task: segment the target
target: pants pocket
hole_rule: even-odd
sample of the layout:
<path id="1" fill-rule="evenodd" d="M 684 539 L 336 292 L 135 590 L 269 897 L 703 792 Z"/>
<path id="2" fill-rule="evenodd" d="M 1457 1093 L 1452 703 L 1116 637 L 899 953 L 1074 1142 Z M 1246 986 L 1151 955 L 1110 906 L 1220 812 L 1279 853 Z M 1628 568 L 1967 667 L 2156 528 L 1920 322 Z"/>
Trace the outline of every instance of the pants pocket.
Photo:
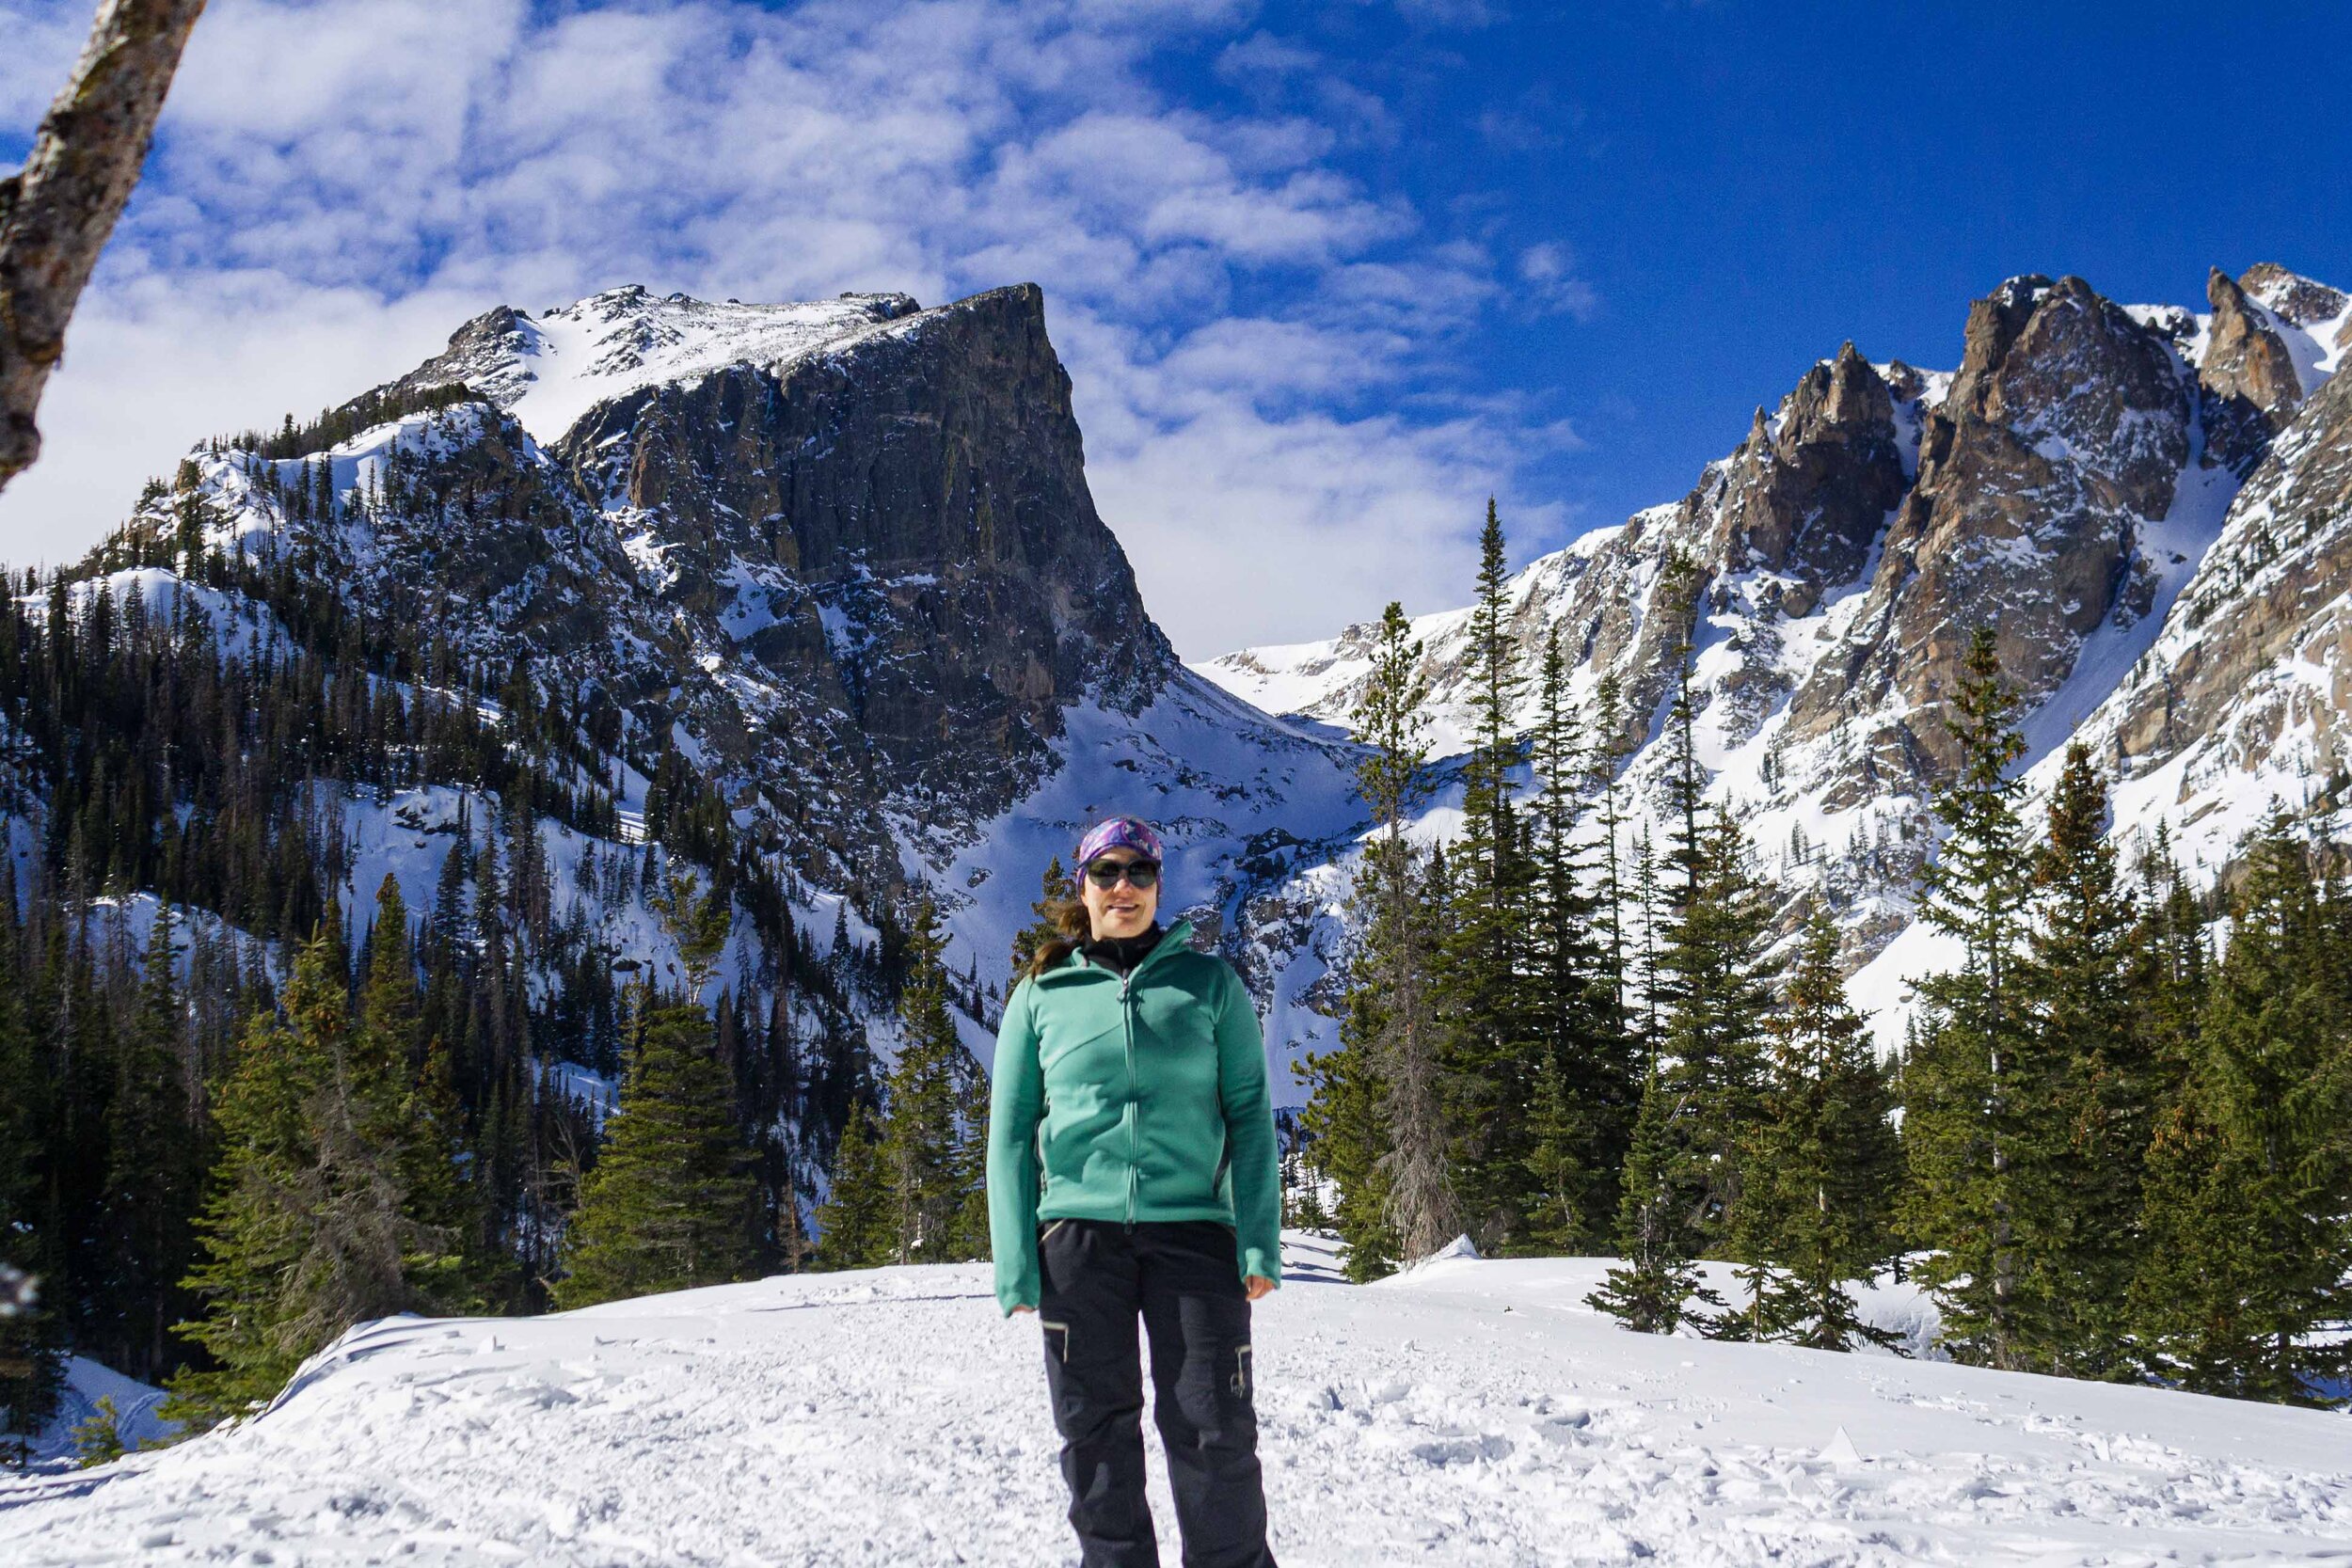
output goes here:
<path id="1" fill-rule="evenodd" d="M 1061 1322 L 1040 1320 L 1046 1353 L 1049 1358 L 1066 1365 L 1069 1358 L 1069 1323 Z"/>
<path id="2" fill-rule="evenodd" d="M 1055 1220 L 1044 1228 L 1040 1237 L 1040 1244 L 1050 1239 L 1055 1233 L 1069 1223 L 1067 1217 Z"/>
<path id="3" fill-rule="evenodd" d="M 1251 1347 L 1248 1342 L 1235 1346 L 1235 1370 L 1229 1383 L 1229 1389 L 1235 1400 L 1244 1404 L 1249 1404 L 1252 1391 L 1251 1371 Z"/>

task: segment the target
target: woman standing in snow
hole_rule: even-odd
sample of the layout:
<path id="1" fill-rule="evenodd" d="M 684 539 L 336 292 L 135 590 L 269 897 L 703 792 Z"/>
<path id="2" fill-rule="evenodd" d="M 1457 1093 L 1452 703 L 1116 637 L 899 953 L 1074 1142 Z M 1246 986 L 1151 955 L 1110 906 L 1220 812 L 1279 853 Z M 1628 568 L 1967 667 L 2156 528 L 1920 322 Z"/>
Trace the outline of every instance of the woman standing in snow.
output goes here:
<path id="1" fill-rule="evenodd" d="M 1064 920 L 1065 939 L 1043 943 L 1008 1000 L 994 1053 L 987 1183 L 996 1292 L 1004 1313 L 1039 1311 L 1073 1523 L 1087 1568 L 1140 1568 L 1159 1560 L 1145 1489 L 1137 1319 L 1149 1334 L 1155 1418 L 1166 1450 L 1187 1568 L 1271 1568 L 1253 1409 L 1248 1307 L 1279 1282 L 1278 1162 L 1263 1040 L 1252 1003 L 1229 963 L 1188 947 L 1189 921 L 1163 933 L 1156 921 L 1162 841 L 1139 819 L 1115 816 L 1088 831 L 1075 850 L 1077 901 Z"/>

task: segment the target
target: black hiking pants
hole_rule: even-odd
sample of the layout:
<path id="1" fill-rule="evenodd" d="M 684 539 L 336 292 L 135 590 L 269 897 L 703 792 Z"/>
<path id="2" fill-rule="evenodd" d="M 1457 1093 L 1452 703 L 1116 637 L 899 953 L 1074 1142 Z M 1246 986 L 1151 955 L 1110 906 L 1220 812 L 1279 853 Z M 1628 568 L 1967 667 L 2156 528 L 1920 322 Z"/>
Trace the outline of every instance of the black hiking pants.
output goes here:
<path id="1" fill-rule="evenodd" d="M 1215 1221 L 1135 1223 L 1063 1219 L 1047 1222 L 1041 1239 L 1041 1319 L 1055 1421 L 1064 1440 L 1060 1464 L 1072 1496 L 1068 1516 L 1080 1541 L 1084 1568 L 1158 1568 L 1157 1546 L 1146 1497 L 1137 1318 L 1149 1334 L 1155 1422 L 1162 1436 L 1182 1537 L 1184 1568 L 1272 1568 L 1254 1420 L 1248 1308 L 1231 1228 Z"/>

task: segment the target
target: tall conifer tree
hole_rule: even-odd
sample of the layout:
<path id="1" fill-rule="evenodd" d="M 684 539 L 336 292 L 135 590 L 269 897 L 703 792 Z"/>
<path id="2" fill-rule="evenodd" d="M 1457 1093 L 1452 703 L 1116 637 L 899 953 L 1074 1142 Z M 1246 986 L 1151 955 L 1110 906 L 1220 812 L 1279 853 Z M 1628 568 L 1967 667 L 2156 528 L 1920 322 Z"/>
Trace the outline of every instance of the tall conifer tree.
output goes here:
<path id="1" fill-rule="evenodd" d="M 1520 683 L 1515 660 L 1516 638 L 1509 626 L 1508 574 L 1502 531 L 1491 498 L 1482 533 L 1476 603 L 1468 626 L 1474 743 L 1462 769 L 1464 826 L 1452 868 L 1454 897 L 1432 998 L 1443 1031 L 1445 1079 L 1454 1191 L 1473 1237 L 1487 1250 L 1506 1250 L 1523 1241 L 1528 1227 L 1530 1123 L 1523 1111 L 1535 1100 L 1538 1056 L 1522 974 L 1531 927 L 1529 879 L 1509 785 L 1518 749 L 1508 729 Z"/>
<path id="2" fill-rule="evenodd" d="M 2154 1045 L 2128 992 L 2129 946 L 2137 912 L 2118 882 L 2114 852 L 2106 841 L 2106 791 L 2080 743 L 2071 746 L 2049 806 L 2047 836 L 2035 856 L 2033 919 L 2021 982 L 2030 1011 L 2038 1102 L 2019 1107 L 2022 1117 L 2041 1124 L 2033 1143 L 2050 1167 L 2018 1219 L 2024 1268 L 2038 1283 L 2026 1295 L 2033 1307 L 2018 1324 L 2021 1357 L 2033 1365 L 2079 1376 L 2117 1378 L 2134 1375 L 2124 1298 L 2146 1243 L 2140 1226 L 2142 1176 L 2158 1102 L 2166 1095 Z"/>
<path id="3" fill-rule="evenodd" d="M 1406 1258 L 1425 1256 L 1459 1230 L 1460 1217 L 1445 1123 L 1437 1026 L 1430 1001 L 1431 935 L 1414 895 L 1416 856 L 1404 832 L 1406 816 L 1426 794 L 1425 683 L 1421 673 L 1422 650 L 1398 602 L 1391 601 L 1384 611 L 1368 680 L 1355 711 L 1357 736 L 1369 749 L 1359 768 L 1358 786 L 1375 823 L 1354 893 L 1366 923 L 1355 967 L 1349 1015 L 1343 1025 L 1346 1049 L 1361 1052 L 1381 1097 L 1371 1117 L 1385 1144 L 1375 1158 L 1381 1203 L 1375 1249 L 1390 1235 Z M 1343 1208 L 1346 1227 L 1360 1226 L 1361 1211 Z"/>
<path id="4" fill-rule="evenodd" d="M 900 1046 L 885 1084 L 885 1116 L 880 1151 L 894 1198 L 895 1262 L 960 1261 L 972 1255 L 969 1212 L 973 1173 L 972 1147 L 985 1130 L 964 1124 L 971 1097 L 959 1086 L 970 1081 L 959 1067 L 965 1054 L 949 1010 L 935 908 L 927 897 L 916 905 L 906 935 L 908 969 L 899 1002 Z"/>
<path id="5" fill-rule="evenodd" d="M 1637 1332 L 1672 1334 L 1695 1300 L 1720 1306 L 1720 1298 L 1705 1286 L 1697 1262 L 1697 1232 L 1690 1194 L 1703 1182 L 1703 1175 L 1693 1170 L 1690 1144 L 1682 1130 L 1691 1101 L 1687 1085 L 1668 1074 L 1660 1057 L 1651 1057 L 1621 1184 L 1616 1243 L 1621 1263 L 1606 1273 L 1603 1284 L 1586 1297 L 1589 1304 Z"/>
<path id="6" fill-rule="evenodd" d="M 174 918 L 167 905 L 157 909 L 143 959 L 134 1012 L 115 1038 L 115 1082 L 107 1115 L 107 1166 L 102 1207 L 103 1298 L 108 1305 L 102 1332 L 88 1334 L 88 1348 L 116 1369 L 137 1377 L 155 1379 L 170 1368 L 167 1332 L 190 1305 L 180 1284 L 194 1254 L 191 1224 L 199 1201 L 201 1175 L 190 1109 L 195 1097 L 184 1078 L 186 1018 L 174 971 Z"/>
<path id="7" fill-rule="evenodd" d="M 49 1239 L 39 1227 L 42 1214 L 40 1170 L 49 1096 L 37 1056 L 25 1002 L 32 977 L 23 963 L 22 931 L 17 919 L 14 875 L 0 873 L 0 1462 L 23 1466 L 29 1459 L 29 1442 L 54 1416 L 64 1379 L 60 1321 L 42 1300 L 44 1278 L 54 1263 Z"/>
<path id="8" fill-rule="evenodd" d="M 1622 1033 L 1613 977 L 1594 931 L 1596 911 L 1580 829 L 1589 767 L 1567 698 L 1565 666 L 1555 627 L 1547 636 L 1540 674 L 1534 761 L 1539 774 L 1532 902 L 1535 922 L 1528 981 L 1538 1051 L 1529 1166 L 1533 1189 L 1529 1196 L 1531 1240 L 1551 1250 L 1584 1250 L 1608 1236 L 1618 1203 L 1617 1174 L 1628 1148 L 1639 1089 L 1630 1043 Z"/>
<path id="9" fill-rule="evenodd" d="M 2352 1036 L 2341 954 L 2345 913 L 2318 885 L 2306 853 L 2279 825 L 2255 847 L 2233 909 L 2233 932 L 2211 986 L 2198 1056 L 2184 1092 L 2159 1116 L 2145 1188 L 2147 1243 L 2130 1301 L 2137 1345 L 2153 1375 L 2195 1391 L 2311 1405 L 2338 1401 L 2329 1386 L 2352 1372 L 2352 1346 L 2336 1330 L 2352 1313 Z"/>
<path id="10" fill-rule="evenodd" d="M 402 1081 L 355 1032 L 348 1004 L 348 974 L 332 909 L 317 935 L 302 948 L 283 1000 L 283 1020 L 262 1014 L 248 1027 L 217 1110 L 224 1148 L 199 1227 L 205 1256 L 186 1282 L 206 1302 L 203 1318 L 177 1326 L 210 1351 L 220 1367 L 175 1378 L 168 1414 L 204 1427 L 273 1394 L 299 1361 L 357 1322 L 422 1306 L 406 1275 L 411 1259 L 433 1253 L 437 1242 L 408 1213 L 403 1185 Z"/>
<path id="11" fill-rule="evenodd" d="M 1896 1254 L 1891 1212 L 1902 1172 L 1886 1077 L 1847 1000 L 1838 967 L 1838 935 L 1825 910 L 1814 911 L 1779 1011 L 1771 1023 L 1772 1048 L 1763 1105 L 1743 1137 L 1745 1185 L 1732 1227 L 1732 1251 L 1757 1277 L 1737 1337 L 1788 1340 L 1825 1350 L 1847 1350 L 1857 1340 L 1890 1346 L 1897 1337 L 1863 1323 L 1849 1283 L 1867 1279 Z"/>
<path id="12" fill-rule="evenodd" d="M 853 1104 L 837 1144 L 828 1196 L 813 1216 L 818 1234 L 817 1262 L 823 1269 L 861 1268 L 895 1261 L 898 1246 L 897 1204 L 889 1171 L 882 1155 L 870 1110 L 861 1101 Z"/>
<path id="13" fill-rule="evenodd" d="M 710 1015 L 701 999 L 727 937 L 730 913 L 723 895 L 698 893 L 691 874 L 674 864 L 654 903 L 680 953 L 683 990 L 664 996 L 646 985 L 636 987 L 637 1038 L 618 1106 L 564 1237 L 563 1277 L 552 1285 L 555 1302 L 565 1309 L 619 1298 L 732 1281 L 750 1269 L 756 1196 L 733 1114 L 733 1085 L 716 1055 Z"/>
<path id="14" fill-rule="evenodd" d="M 1910 1177 L 1900 1215 L 1907 1235 L 1930 1253 L 1917 1277 L 1935 1295 L 1944 1316 L 1945 1344 L 1960 1359 L 2010 1369 L 2029 1364 L 2022 1331 L 2027 1311 L 2018 1228 L 2026 1187 L 2041 1174 L 2034 1143 L 2048 1133 L 2028 1119 L 2039 1096 L 2027 1011 L 2018 980 L 2032 863 L 2013 804 L 2020 786 L 2010 771 L 2026 748 L 2014 726 L 2016 701 L 2002 680 L 1992 632 L 1975 632 L 1948 721 L 1961 752 L 1956 776 L 1933 806 L 1947 832 L 1937 858 L 1923 873 L 1926 920 L 1960 943 L 1962 967 L 1918 985 L 1928 1017 L 1903 1067 L 1904 1142 Z"/>
<path id="15" fill-rule="evenodd" d="M 1728 812 L 1715 812 L 1701 832 L 1692 861 L 1692 889 L 1670 927 L 1660 960 L 1667 1004 L 1659 1045 L 1668 1081 L 1680 1087 L 1683 1113 L 1675 1122 L 1694 1186 L 1687 1196 L 1699 1246 L 1712 1255 L 1726 1247 L 1744 1185 L 1742 1139 L 1761 1111 L 1767 1022 L 1773 1010 L 1777 965 L 1772 956 L 1772 911 L 1767 891 L 1755 875 L 1745 836 Z"/>

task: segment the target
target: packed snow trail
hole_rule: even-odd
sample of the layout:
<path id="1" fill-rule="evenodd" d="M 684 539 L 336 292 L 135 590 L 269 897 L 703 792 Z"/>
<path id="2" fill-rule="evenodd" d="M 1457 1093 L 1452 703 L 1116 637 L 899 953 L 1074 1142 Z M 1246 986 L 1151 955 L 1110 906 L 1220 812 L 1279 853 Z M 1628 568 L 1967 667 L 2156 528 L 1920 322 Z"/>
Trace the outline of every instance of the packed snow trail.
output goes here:
<path id="1" fill-rule="evenodd" d="M 1375 1288 L 1333 1283 L 1324 1243 L 1290 1234 L 1291 1282 L 1255 1309 L 1261 1429 L 1276 1552 L 1286 1568 L 1368 1564 L 1749 1563 L 2352 1561 L 2352 1419 L 2325 1414 L 1920 1363 L 1626 1334 L 1581 1305 L 1601 1261 L 1445 1259 Z M 268 1413 L 243 1427 L 89 1471 L 0 1482 L 0 1560 L 14 1565 L 201 1562 L 292 1564 L 983 1564 L 1020 1568 L 1073 1562 L 1033 1318 L 999 1319 L 981 1265 L 781 1277 L 527 1320 L 389 1320 L 358 1327 L 309 1366 Z M 1165 1561 L 1178 1557 L 1157 1451 L 1150 1461 Z"/>

